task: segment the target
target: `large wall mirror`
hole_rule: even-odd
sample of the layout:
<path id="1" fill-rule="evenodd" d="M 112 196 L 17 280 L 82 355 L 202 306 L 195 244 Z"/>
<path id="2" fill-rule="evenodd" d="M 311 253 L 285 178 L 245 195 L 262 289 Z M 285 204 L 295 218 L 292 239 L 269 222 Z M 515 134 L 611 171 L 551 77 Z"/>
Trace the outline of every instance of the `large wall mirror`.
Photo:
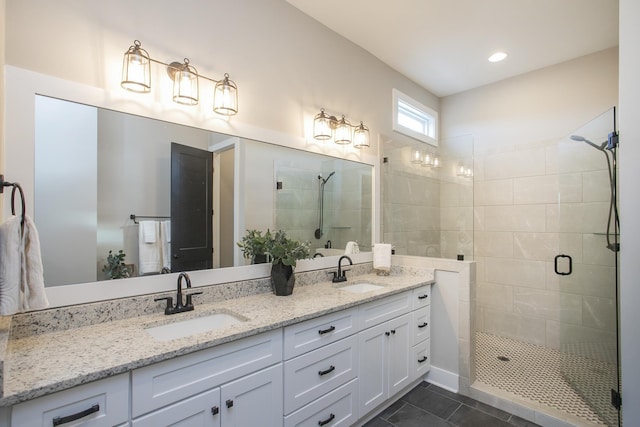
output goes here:
<path id="1" fill-rule="evenodd" d="M 179 224 L 172 212 L 192 211 L 180 193 L 193 192 L 192 187 L 207 181 L 206 176 L 190 178 L 187 189 L 177 189 L 174 181 L 181 170 L 177 171 L 175 145 L 192 148 L 189 158 L 200 152 L 217 166 L 210 169 L 213 184 L 196 204 L 195 211 L 204 210 L 203 206 L 216 206 L 203 224 L 195 229 L 196 241 L 190 247 L 212 241 L 205 269 L 244 265 L 245 260 L 237 256 L 233 229 L 284 229 L 291 237 L 312 242 L 312 253 L 323 253 L 328 248 L 344 252 L 348 242 L 355 242 L 365 250 L 370 250 L 371 240 L 372 167 L 355 162 L 138 116 L 38 95 L 35 104 L 35 170 L 34 217 L 40 233 L 46 286 L 55 286 L 111 279 L 104 269 L 109 251 L 117 255 L 121 249 L 132 276 L 199 269 L 187 267 L 182 259 L 191 254 L 176 245 L 176 236 L 184 235 L 200 219 L 187 215 L 187 226 Z M 189 168 L 186 174 L 199 174 L 201 163 L 196 160 L 178 162 L 184 168 L 195 162 L 196 168 Z M 244 188 L 234 191 L 236 169 L 243 176 Z M 235 199 L 240 196 L 238 213 L 234 213 Z M 65 249 L 61 251 L 59 242 L 65 241 Z M 73 191 L 59 191 L 61 185 Z"/>
<path id="2" fill-rule="evenodd" d="M 153 276 L 154 272 L 143 277 L 105 282 L 102 270 L 109 250 L 126 252 L 126 262 L 134 265 L 134 274 L 139 275 L 140 220 L 171 220 L 171 143 L 187 146 L 211 153 L 214 166 L 212 194 L 214 211 L 212 269 L 214 276 L 204 271 L 194 271 L 195 282 L 215 283 L 264 276 L 266 268 L 247 265 L 236 244 L 246 229 L 285 229 L 291 237 L 311 241 L 312 253 L 321 252 L 325 257 L 301 263 L 301 269 L 330 267 L 336 261 L 325 255 L 339 255 L 351 241 L 357 242 L 366 260 L 376 233 L 374 161 L 347 160 L 340 157 L 279 144 L 273 132 L 265 132 L 265 141 L 260 140 L 260 130 L 253 129 L 244 137 L 162 120 L 162 113 L 150 119 L 125 105 L 121 113 L 118 103 L 104 102 L 105 91 L 91 89 L 95 94 L 85 97 L 80 85 L 8 67 L 7 78 L 17 84 L 8 86 L 6 104 L 20 104 L 19 108 L 7 110 L 6 178 L 24 182 L 29 207 L 40 233 L 46 283 L 55 307 L 88 284 L 94 289 L 90 294 L 70 303 L 104 299 L 126 294 L 133 295 L 170 289 L 175 285 L 175 277 Z M 22 139 L 32 140 L 34 144 L 14 143 Z M 65 85 L 72 89 L 68 97 L 63 92 Z M 136 214 L 136 222 L 129 217 Z"/>

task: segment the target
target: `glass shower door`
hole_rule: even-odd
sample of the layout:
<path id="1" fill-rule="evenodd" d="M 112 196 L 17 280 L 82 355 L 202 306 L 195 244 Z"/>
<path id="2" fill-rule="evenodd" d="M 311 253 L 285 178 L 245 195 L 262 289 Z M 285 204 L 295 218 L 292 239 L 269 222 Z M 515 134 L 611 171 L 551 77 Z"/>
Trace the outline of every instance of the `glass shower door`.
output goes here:
<path id="1" fill-rule="evenodd" d="M 609 141 L 609 134 L 615 131 L 615 109 L 612 108 L 558 143 L 556 155 L 558 179 L 558 203 L 547 207 L 547 221 L 557 228 L 559 251 L 553 266 L 559 293 L 557 326 L 560 354 L 560 369 L 564 378 L 581 397 L 591 410 L 608 426 L 619 426 L 619 409 L 615 407 L 615 399 L 619 392 L 618 359 L 618 285 L 618 234 L 615 173 L 615 141 Z"/>

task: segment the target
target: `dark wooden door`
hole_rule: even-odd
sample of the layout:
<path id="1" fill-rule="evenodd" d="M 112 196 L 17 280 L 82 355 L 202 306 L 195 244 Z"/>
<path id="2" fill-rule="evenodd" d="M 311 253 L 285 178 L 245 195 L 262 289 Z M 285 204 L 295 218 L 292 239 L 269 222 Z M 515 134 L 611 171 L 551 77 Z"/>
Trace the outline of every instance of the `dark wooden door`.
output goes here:
<path id="1" fill-rule="evenodd" d="M 206 269 L 212 268 L 213 260 L 212 231 L 212 196 L 213 174 L 213 153 L 172 142 L 171 149 L 171 249 L 172 258 L 171 267 L 172 272 L 177 272 Z"/>

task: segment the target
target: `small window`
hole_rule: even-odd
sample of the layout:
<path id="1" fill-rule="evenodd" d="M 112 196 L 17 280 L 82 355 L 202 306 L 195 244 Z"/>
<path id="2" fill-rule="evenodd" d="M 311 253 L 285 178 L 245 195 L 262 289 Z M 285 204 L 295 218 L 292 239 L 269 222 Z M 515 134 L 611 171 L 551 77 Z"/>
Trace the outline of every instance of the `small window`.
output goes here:
<path id="1" fill-rule="evenodd" d="M 392 90 L 393 106 L 393 130 L 418 140 L 437 146 L 437 129 L 438 113 L 399 91 L 395 89 Z"/>

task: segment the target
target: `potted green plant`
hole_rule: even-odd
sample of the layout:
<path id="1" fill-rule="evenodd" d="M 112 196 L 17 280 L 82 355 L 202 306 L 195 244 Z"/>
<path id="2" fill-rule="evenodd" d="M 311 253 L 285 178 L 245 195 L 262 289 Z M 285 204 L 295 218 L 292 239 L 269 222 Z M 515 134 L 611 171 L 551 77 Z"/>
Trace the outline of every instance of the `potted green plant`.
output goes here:
<path id="1" fill-rule="evenodd" d="M 266 252 L 270 257 L 272 263 L 271 278 L 273 289 L 275 294 L 281 296 L 292 295 L 295 279 L 293 270 L 298 260 L 310 258 L 310 242 L 301 242 L 287 237 L 285 231 L 279 230 L 266 240 Z"/>
<path id="2" fill-rule="evenodd" d="M 119 250 L 118 254 L 113 254 L 113 250 L 109 250 L 107 258 L 107 264 L 103 266 L 102 271 L 104 272 L 107 279 L 116 279 L 127 278 L 131 276 L 131 268 L 125 264 L 125 254 L 123 250 Z"/>
<path id="3" fill-rule="evenodd" d="M 262 231 L 253 229 L 251 230 L 247 230 L 245 235 L 240 242 L 237 242 L 237 246 L 241 249 L 245 258 L 249 258 L 253 264 L 266 263 L 267 259 L 266 249 L 267 241 L 273 237 L 268 229 L 263 236 Z"/>

